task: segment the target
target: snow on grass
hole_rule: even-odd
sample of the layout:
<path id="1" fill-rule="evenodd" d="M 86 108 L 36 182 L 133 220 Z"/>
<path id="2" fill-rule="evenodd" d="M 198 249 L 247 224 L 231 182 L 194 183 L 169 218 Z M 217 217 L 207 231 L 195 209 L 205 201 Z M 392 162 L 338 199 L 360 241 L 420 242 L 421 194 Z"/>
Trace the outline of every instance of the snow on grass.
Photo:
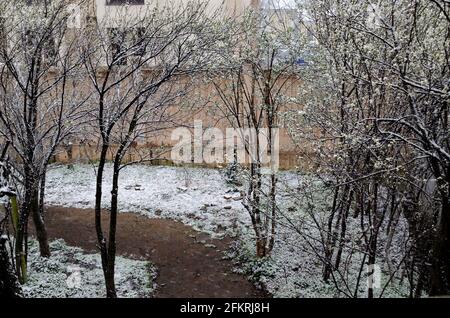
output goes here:
<path id="1" fill-rule="evenodd" d="M 320 298 L 347 297 L 344 293 L 336 288 L 332 280 L 327 283 L 323 282 L 322 275 L 323 265 L 314 253 L 312 248 L 305 242 L 305 238 L 299 235 L 289 227 L 280 227 L 271 256 L 262 260 L 255 257 L 255 246 L 252 232 L 244 233 L 234 244 L 228 255 L 235 263 L 235 272 L 245 275 L 258 286 L 264 289 L 277 298 Z M 390 278 L 384 260 L 380 259 L 376 263 L 382 267 L 380 288 L 375 288 L 375 297 L 379 296 L 382 291 L 384 297 L 409 297 L 409 285 L 406 280 L 401 282 L 397 275 L 384 290 L 384 286 Z M 343 290 L 348 293 L 353 292 L 357 284 L 356 280 L 359 272 L 362 259 L 361 254 L 355 253 L 351 256 L 352 261 L 347 264 L 350 268 L 347 273 L 341 272 L 345 277 L 346 283 L 344 284 L 338 273 L 335 271 L 336 279 Z M 366 268 L 364 266 L 358 290 L 358 297 L 367 297 L 367 283 Z M 348 261 L 348 251 L 344 250 L 344 260 Z M 313 248 L 320 250 L 319 243 Z M 343 287 L 348 284 L 350 291 Z M 309 232 L 315 232 L 311 228 Z M 397 260 L 400 258 L 392 257 Z"/>
<path id="2" fill-rule="evenodd" d="M 236 228 L 249 224 L 248 214 L 242 207 L 239 190 L 227 184 L 218 170 L 208 169 L 135 165 L 126 167 L 121 171 L 119 186 L 119 212 L 134 212 L 150 217 L 170 218 L 192 226 L 196 229 L 218 237 L 228 234 L 234 234 Z M 72 170 L 64 166 L 53 166 L 47 175 L 46 204 L 80 208 L 94 208 L 95 190 L 95 168 L 90 165 L 75 165 Z M 112 166 L 107 164 L 104 176 L 103 207 L 107 209 L 110 205 L 110 195 L 112 171 Z"/>
<path id="3" fill-rule="evenodd" d="M 104 279 L 101 264 L 100 254 L 86 254 L 79 248 L 67 246 L 63 240 L 56 240 L 49 244 L 53 255 L 49 258 L 42 258 L 39 254 L 39 247 L 37 241 L 31 239 L 29 249 L 28 281 L 22 288 L 25 297 L 38 298 L 97 298 L 106 296 Z M 121 257 L 116 257 L 115 277 L 117 296 L 125 298 L 148 297 L 152 295 L 156 273 L 155 268 L 147 261 L 134 260 Z"/>
<path id="4" fill-rule="evenodd" d="M 235 262 L 235 272 L 248 276 L 251 281 L 277 298 L 308 298 L 312 297 L 317 298 L 332 297 L 335 292 L 334 288 L 326 284 L 320 279 L 321 265 L 312 257 L 306 254 L 294 246 L 286 246 L 281 238 L 275 244 L 274 249 L 270 257 L 265 259 L 257 259 L 254 255 L 254 246 L 253 242 L 247 239 L 242 239 L 234 243 L 229 255 Z"/>
<path id="5" fill-rule="evenodd" d="M 242 232 L 239 239 L 229 252 L 229 256 L 235 261 L 235 268 L 236 272 L 247 275 L 254 283 L 264 288 L 275 297 L 325 298 L 336 297 L 353 297 L 357 289 L 357 297 L 367 297 L 367 260 L 362 252 L 365 248 L 365 244 L 361 237 L 360 218 L 348 217 L 346 241 L 342 253 L 342 260 L 339 270 L 334 270 L 334 277 L 339 287 L 337 289 L 331 277 L 327 284 L 323 279 L 323 265 L 321 258 L 324 254 L 320 233 L 326 227 L 330 202 L 327 198 L 332 197 L 320 182 L 308 180 L 308 176 L 302 176 L 301 180 L 297 180 L 293 173 L 285 173 L 280 176 L 279 189 L 280 197 L 278 201 L 280 210 L 277 220 L 277 233 L 273 250 L 270 256 L 262 260 L 255 257 L 254 235 L 251 229 Z M 397 227 L 390 250 L 391 260 L 393 267 L 400 270 L 392 273 L 392 279 L 387 264 L 386 259 L 381 247 L 386 246 L 387 234 L 384 229 L 388 220 L 384 222 L 378 238 L 379 249 L 375 265 L 379 266 L 380 272 L 380 283 L 374 290 L 374 297 L 409 297 L 409 284 L 406 278 L 401 278 L 401 269 L 399 263 L 403 256 L 405 246 L 408 242 L 408 232 L 405 220 L 401 219 Z M 294 187 L 303 186 L 308 182 L 310 189 L 314 188 L 312 197 L 300 197 L 292 195 Z"/>

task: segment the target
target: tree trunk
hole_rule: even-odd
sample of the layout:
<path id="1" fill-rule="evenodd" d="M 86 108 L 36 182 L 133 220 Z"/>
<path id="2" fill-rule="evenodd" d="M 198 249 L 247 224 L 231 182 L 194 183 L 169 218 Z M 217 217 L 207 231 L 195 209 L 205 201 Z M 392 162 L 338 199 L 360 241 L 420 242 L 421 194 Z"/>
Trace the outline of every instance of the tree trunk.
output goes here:
<path id="1" fill-rule="evenodd" d="M 119 179 L 120 157 L 121 156 L 120 152 L 116 156 L 114 163 L 111 196 L 110 224 L 109 232 L 108 251 L 108 255 L 107 270 L 108 276 L 106 284 L 107 284 L 107 298 L 117 298 L 115 287 L 114 277 L 115 269 L 116 243 L 117 216 L 118 210 L 118 183 Z"/>
<path id="2" fill-rule="evenodd" d="M 2 236 L 0 238 L 0 298 L 16 298 L 20 296 L 20 289 L 17 280 L 17 276 L 16 276 L 12 267 L 6 245 L 7 238 Z"/>
<path id="3" fill-rule="evenodd" d="M 261 176 L 261 167 L 259 162 L 257 163 L 251 163 L 251 187 L 249 192 L 252 197 L 252 204 L 251 208 L 254 218 L 254 224 L 256 239 L 256 254 L 258 258 L 264 258 L 267 254 L 267 236 L 266 238 L 261 218 L 260 201 L 261 189 L 262 185 Z"/>
<path id="4" fill-rule="evenodd" d="M 15 233 L 16 235 L 15 246 L 14 251 L 15 249 L 15 255 L 16 273 L 18 277 L 21 284 L 25 284 L 27 277 L 27 268 L 24 245 L 24 239 L 26 230 L 26 226 L 28 217 L 23 209 L 19 216 L 19 223 Z"/>
<path id="5" fill-rule="evenodd" d="M 97 237 L 98 245 L 100 250 L 102 265 L 105 281 L 107 297 L 113 297 L 115 292 L 114 283 L 114 272 L 112 275 L 108 270 L 108 252 L 106 242 L 103 233 L 101 219 L 102 186 L 103 174 L 106 161 L 106 157 L 108 149 L 107 141 L 104 141 L 102 147 L 100 155 L 99 164 L 97 171 L 96 185 L 95 202 L 95 225 Z"/>
<path id="6" fill-rule="evenodd" d="M 267 254 L 270 254 L 272 251 L 274 246 L 276 231 L 276 208 L 277 210 L 276 201 L 276 190 L 277 180 L 276 176 L 274 172 L 272 172 L 271 177 L 270 195 L 271 215 L 271 228 L 270 239 L 268 243 Z"/>
<path id="7" fill-rule="evenodd" d="M 107 271 L 105 274 L 105 279 L 107 298 L 117 298 L 116 290 L 115 286 L 114 273 L 114 267 L 112 272 Z"/>
<path id="8" fill-rule="evenodd" d="M 433 253 L 433 260 L 431 272 L 431 282 L 430 295 L 434 296 L 441 295 L 450 295 L 450 206 L 449 197 L 442 196 L 442 206 L 436 235 L 434 240 Z"/>
<path id="9" fill-rule="evenodd" d="M 333 269 L 332 264 L 332 260 L 335 242 L 337 238 L 337 234 L 333 229 L 333 223 L 334 219 L 337 209 L 337 201 L 339 193 L 339 187 L 336 187 L 334 191 L 333 200 L 330 216 L 328 217 L 327 228 L 327 235 L 326 240 L 324 243 L 324 256 L 323 281 L 328 282 L 331 275 Z"/>
<path id="10" fill-rule="evenodd" d="M 341 212 L 343 214 L 340 216 L 341 222 L 341 227 L 339 241 L 338 249 L 337 249 L 334 267 L 335 271 L 339 268 L 341 261 L 343 250 L 345 245 L 345 241 L 347 232 L 347 221 L 351 205 L 352 199 L 353 201 L 353 191 L 351 188 L 349 191 L 348 198 L 347 195 L 348 190 L 343 192 L 345 192 L 345 197 L 344 195 L 345 200 L 343 204 Z"/>
<path id="11" fill-rule="evenodd" d="M 44 203 L 39 201 L 43 200 L 39 196 L 38 182 L 35 182 L 35 189 L 30 190 L 31 194 L 30 195 L 30 207 L 32 215 L 33 221 L 35 227 L 37 239 L 39 243 L 40 253 L 41 257 L 50 257 L 51 254 L 48 241 L 48 236 L 43 217 L 42 213 L 44 208 L 40 205 Z M 42 184 L 41 190 L 42 192 L 42 187 L 45 187 L 45 182 L 41 181 L 41 186 Z"/>

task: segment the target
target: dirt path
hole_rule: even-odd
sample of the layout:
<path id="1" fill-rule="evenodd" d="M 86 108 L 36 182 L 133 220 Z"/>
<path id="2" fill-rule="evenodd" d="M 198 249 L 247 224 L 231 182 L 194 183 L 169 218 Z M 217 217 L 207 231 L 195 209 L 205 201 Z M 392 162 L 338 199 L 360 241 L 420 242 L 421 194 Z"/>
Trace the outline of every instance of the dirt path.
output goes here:
<path id="1" fill-rule="evenodd" d="M 206 234 L 195 231 L 190 227 L 174 221 L 162 219 L 151 219 L 131 213 L 120 213 L 118 219 L 117 240 L 118 244 L 117 251 L 121 255 L 148 259 L 157 266 L 159 272 L 157 279 L 158 288 L 155 297 L 185 297 L 189 298 L 202 297 L 227 297 L 236 298 L 265 297 L 266 295 L 258 290 L 242 276 L 231 273 L 232 262 L 222 259 L 224 251 L 230 242 L 229 240 L 213 240 Z M 57 207 L 48 207 L 46 213 L 46 219 L 50 239 L 62 238 L 70 245 L 81 247 L 89 251 L 96 251 L 96 239 L 94 227 L 94 215 L 92 210 L 73 209 Z M 216 248 L 205 246 L 205 242 L 216 246 Z M 106 214 L 103 222 L 107 222 Z"/>

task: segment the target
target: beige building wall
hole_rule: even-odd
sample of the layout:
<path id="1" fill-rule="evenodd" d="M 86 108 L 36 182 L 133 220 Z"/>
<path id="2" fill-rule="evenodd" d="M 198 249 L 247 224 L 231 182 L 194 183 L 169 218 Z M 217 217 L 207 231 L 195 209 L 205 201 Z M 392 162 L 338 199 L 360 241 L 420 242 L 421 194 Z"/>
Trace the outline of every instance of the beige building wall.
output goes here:
<path id="1" fill-rule="evenodd" d="M 176 129 L 182 127 L 191 130 L 191 151 L 194 152 L 197 144 L 193 127 L 196 122 L 200 122 L 204 133 L 209 128 L 216 128 L 220 130 L 224 138 L 223 143 L 223 154 L 232 159 L 232 153 L 226 153 L 227 139 L 227 129 L 234 127 L 218 107 L 216 103 L 221 103 L 216 91 L 212 84 L 200 84 L 202 80 L 197 80 L 191 87 L 187 95 L 183 96 L 183 100 L 174 102 L 166 111 L 171 114 L 169 120 L 174 122 L 172 127 L 148 133 L 137 140 L 132 146 L 124 161 L 135 161 L 143 157 L 158 158 L 152 163 L 161 164 L 173 164 L 171 154 L 173 147 L 180 143 L 180 139 L 173 139 L 178 136 L 172 132 Z M 75 140 L 71 144 L 61 148 L 56 160 L 63 162 L 81 162 L 94 161 L 98 160 L 99 150 L 94 131 L 91 140 L 85 140 L 81 143 Z M 280 122 L 279 139 L 279 166 L 284 170 L 298 166 L 297 157 L 298 152 L 282 122 Z M 292 77 L 283 91 L 283 95 L 294 97 L 301 83 L 298 78 Z M 221 162 L 210 165 L 204 162 L 200 166 L 220 167 L 227 163 Z M 209 144 L 209 137 L 205 135 L 201 143 L 203 148 Z M 282 112 L 289 110 L 298 106 L 294 105 L 284 105 Z M 108 160 L 113 159 L 111 150 Z M 194 165 L 200 165 L 193 162 Z M 200 97 L 204 97 L 203 101 Z M 221 107 L 223 111 L 225 107 Z"/>
<path id="2" fill-rule="evenodd" d="M 183 110 L 181 108 L 182 101 L 171 106 L 172 111 L 178 113 L 177 120 L 183 127 L 191 127 L 192 135 L 192 141 L 194 144 L 194 133 L 192 128 L 195 121 L 201 121 L 203 130 L 213 127 L 220 129 L 225 136 L 226 128 L 232 128 L 230 123 L 214 105 L 214 101 L 220 102 L 219 98 L 213 98 L 217 93 L 211 84 L 202 84 L 202 80 L 198 80 L 190 92 L 191 96 L 183 97 L 189 100 L 196 100 L 197 96 L 212 97 L 213 101 L 202 107 Z M 172 139 L 172 134 L 174 127 L 149 134 L 132 146 L 124 161 L 135 161 L 146 152 L 150 152 L 160 158 L 154 163 L 162 163 L 171 164 L 171 148 L 180 141 Z M 99 157 L 96 141 L 92 140 L 81 144 L 76 141 L 62 149 L 57 156 L 57 160 L 65 162 L 95 160 Z M 297 152 L 285 128 L 280 126 L 279 146 L 280 150 L 279 163 L 281 168 L 291 168 L 297 166 Z M 259 6 L 260 1 L 250 0 L 226 0 L 223 4 L 221 0 L 211 0 L 210 8 L 211 12 L 222 4 L 229 16 L 238 16 L 244 13 L 247 8 Z M 90 9 L 90 15 L 96 15 L 98 21 L 108 27 L 112 26 L 107 18 L 114 15 L 123 16 L 118 10 L 123 10 L 122 6 L 106 6 L 106 0 L 92 0 L 94 5 Z M 179 3 L 185 3 L 189 0 L 151 0 L 152 5 L 132 5 L 127 7 L 129 20 L 135 17 L 149 7 L 159 5 L 169 5 L 173 6 Z M 298 90 L 300 83 L 297 78 L 291 78 L 283 95 L 294 96 Z M 296 107 L 287 104 L 285 108 Z M 224 164 L 215 164 L 211 166 L 219 166 Z M 281 21 L 273 21 L 275 25 Z M 196 145 L 192 144 L 192 152 Z M 283 23 L 286 16 L 282 16 Z M 204 140 L 203 145 L 208 141 Z"/>
<path id="3" fill-rule="evenodd" d="M 190 2 L 190 0 L 144 0 L 144 5 L 137 5 L 139 4 L 125 6 L 119 5 L 108 5 L 106 0 L 90 0 L 93 1 L 91 10 L 95 10 L 95 14 L 97 17 L 98 21 L 105 24 L 105 26 L 110 26 L 110 23 L 113 23 L 114 17 L 118 16 L 120 12 L 126 11 L 130 20 L 146 11 L 158 7 L 162 8 L 165 7 L 170 7 L 175 8 L 184 6 Z M 207 11 L 212 14 L 216 11 L 219 10 L 230 16 L 238 16 L 243 14 L 248 7 L 255 6 L 259 6 L 259 0 L 209 0 Z"/>

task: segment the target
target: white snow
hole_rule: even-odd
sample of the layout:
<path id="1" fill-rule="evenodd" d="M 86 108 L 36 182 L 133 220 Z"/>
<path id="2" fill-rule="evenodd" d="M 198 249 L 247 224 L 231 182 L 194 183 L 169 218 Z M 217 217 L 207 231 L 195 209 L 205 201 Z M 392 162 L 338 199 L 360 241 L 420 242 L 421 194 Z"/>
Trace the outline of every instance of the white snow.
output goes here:
<path id="1" fill-rule="evenodd" d="M 255 250 L 253 234 L 248 213 L 241 203 L 239 190 L 225 182 L 225 178 L 220 171 L 211 169 L 152 166 L 130 166 L 121 171 L 119 195 L 119 208 L 121 212 L 139 213 L 148 217 L 167 218 L 179 221 L 217 237 L 232 235 L 237 237 L 236 246 L 229 254 L 236 262 L 236 270 L 248 276 L 256 283 L 261 285 L 276 297 L 344 297 L 343 293 L 338 291 L 332 283 L 326 285 L 322 280 L 322 265 L 314 251 L 320 251 L 319 232 L 308 211 L 308 207 L 301 198 L 294 200 L 288 194 L 307 181 L 307 177 L 299 177 L 295 172 L 281 172 L 279 176 L 278 203 L 286 218 L 280 216 L 274 249 L 270 258 L 259 260 L 254 258 Z M 46 204 L 84 208 L 93 208 L 95 191 L 95 170 L 93 166 L 76 164 L 72 170 L 64 166 L 53 166 L 48 174 Z M 325 222 L 325 214 L 319 211 L 327 211 L 327 207 L 329 195 L 322 191 L 314 200 L 314 215 L 321 222 Z M 352 253 L 350 258 L 344 248 L 343 260 L 347 261 L 351 258 L 349 283 L 354 285 L 359 271 L 361 253 Z M 408 286 L 406 282 L 398 284 L 395 278 L 391 287 L 387 288 L 383 296 L 407 296 Z M 108 165 L 105 172 L 103 200 L 104 208 L 108 207 L 112 166 Z M 404 244 L 401 237 L 395 237 L 392 246 L 392 260 L 400 259 L 398 248 Z M 359 220 L 350 221 L 348 232 L 359 229 Z M 364 276 L 359 287 L 361 297 L 365 295 L 366 281 Z M 379 255 L 380 264 L 385 274 L 386 267 L 383 258 Z M 386 281 L 389 275 L 383 275 L 382 280 Z M 349 240 L 350 245 L 359 243 Z M 348 237 L 358 237 L 358 235 L 348 235 Z M 288 218 L 295 223 L 286 222 Z M 294 228 L 301 231 L 301 236 Z M 406 233 L 405 229 L 399 234 Z M 385 238 L 381 237 L 380 242 Z"/>
<path id="2" fill-rule="evenodd" d="M 119 212 L 132 212 L 142 214 L 149 217 L 168 218 L 179 221 L 192 226 L 196 229 L 218 237 L 228 234 L 234 234 L 237 228 L 243 225 L 249 224 L 249 218 L 239 199 L 240 195 L 234 188 L 226 183 L 218 170 L 208 169 L 150 166 L 135 165 L 126 167 L 120 172 L 119 193 Z M 69 169 L 65 166 L 54 166 L 47 174 L 46 204 L 82 208 L 94 208 L 95 198 L 95 172 L 94 167 L 87 165 L 75 165 L 73 169 Z M 103 207 L 107 209 L 110 205 L 110 197 L 112 170 L 112 165 L 107 165 L 104 175 Z"/>
<path id="3" fill-rule="evenodd" d="M 28 282 L 21 287 L 25 297 L 40 298 L 86 298 L 106 297 L 105 284 L 101 265 L 100 254 L 86 254 L 79 248 L 67 246 L 63 240 L 52 241 L 50 245 L 52 253 L 50 258 L 40 258 L 38 243 L 34 240 L 30 240 L 28 262 Z M 118 297 L 128 298 L 145 297 L 150 297 L 154 288 L 154 280 L 156 276 L 156 271 L 152 265 L 146 261 L 128 259 L 121 257 L 116 257 L 115 277 L 116 287 Z"/>

